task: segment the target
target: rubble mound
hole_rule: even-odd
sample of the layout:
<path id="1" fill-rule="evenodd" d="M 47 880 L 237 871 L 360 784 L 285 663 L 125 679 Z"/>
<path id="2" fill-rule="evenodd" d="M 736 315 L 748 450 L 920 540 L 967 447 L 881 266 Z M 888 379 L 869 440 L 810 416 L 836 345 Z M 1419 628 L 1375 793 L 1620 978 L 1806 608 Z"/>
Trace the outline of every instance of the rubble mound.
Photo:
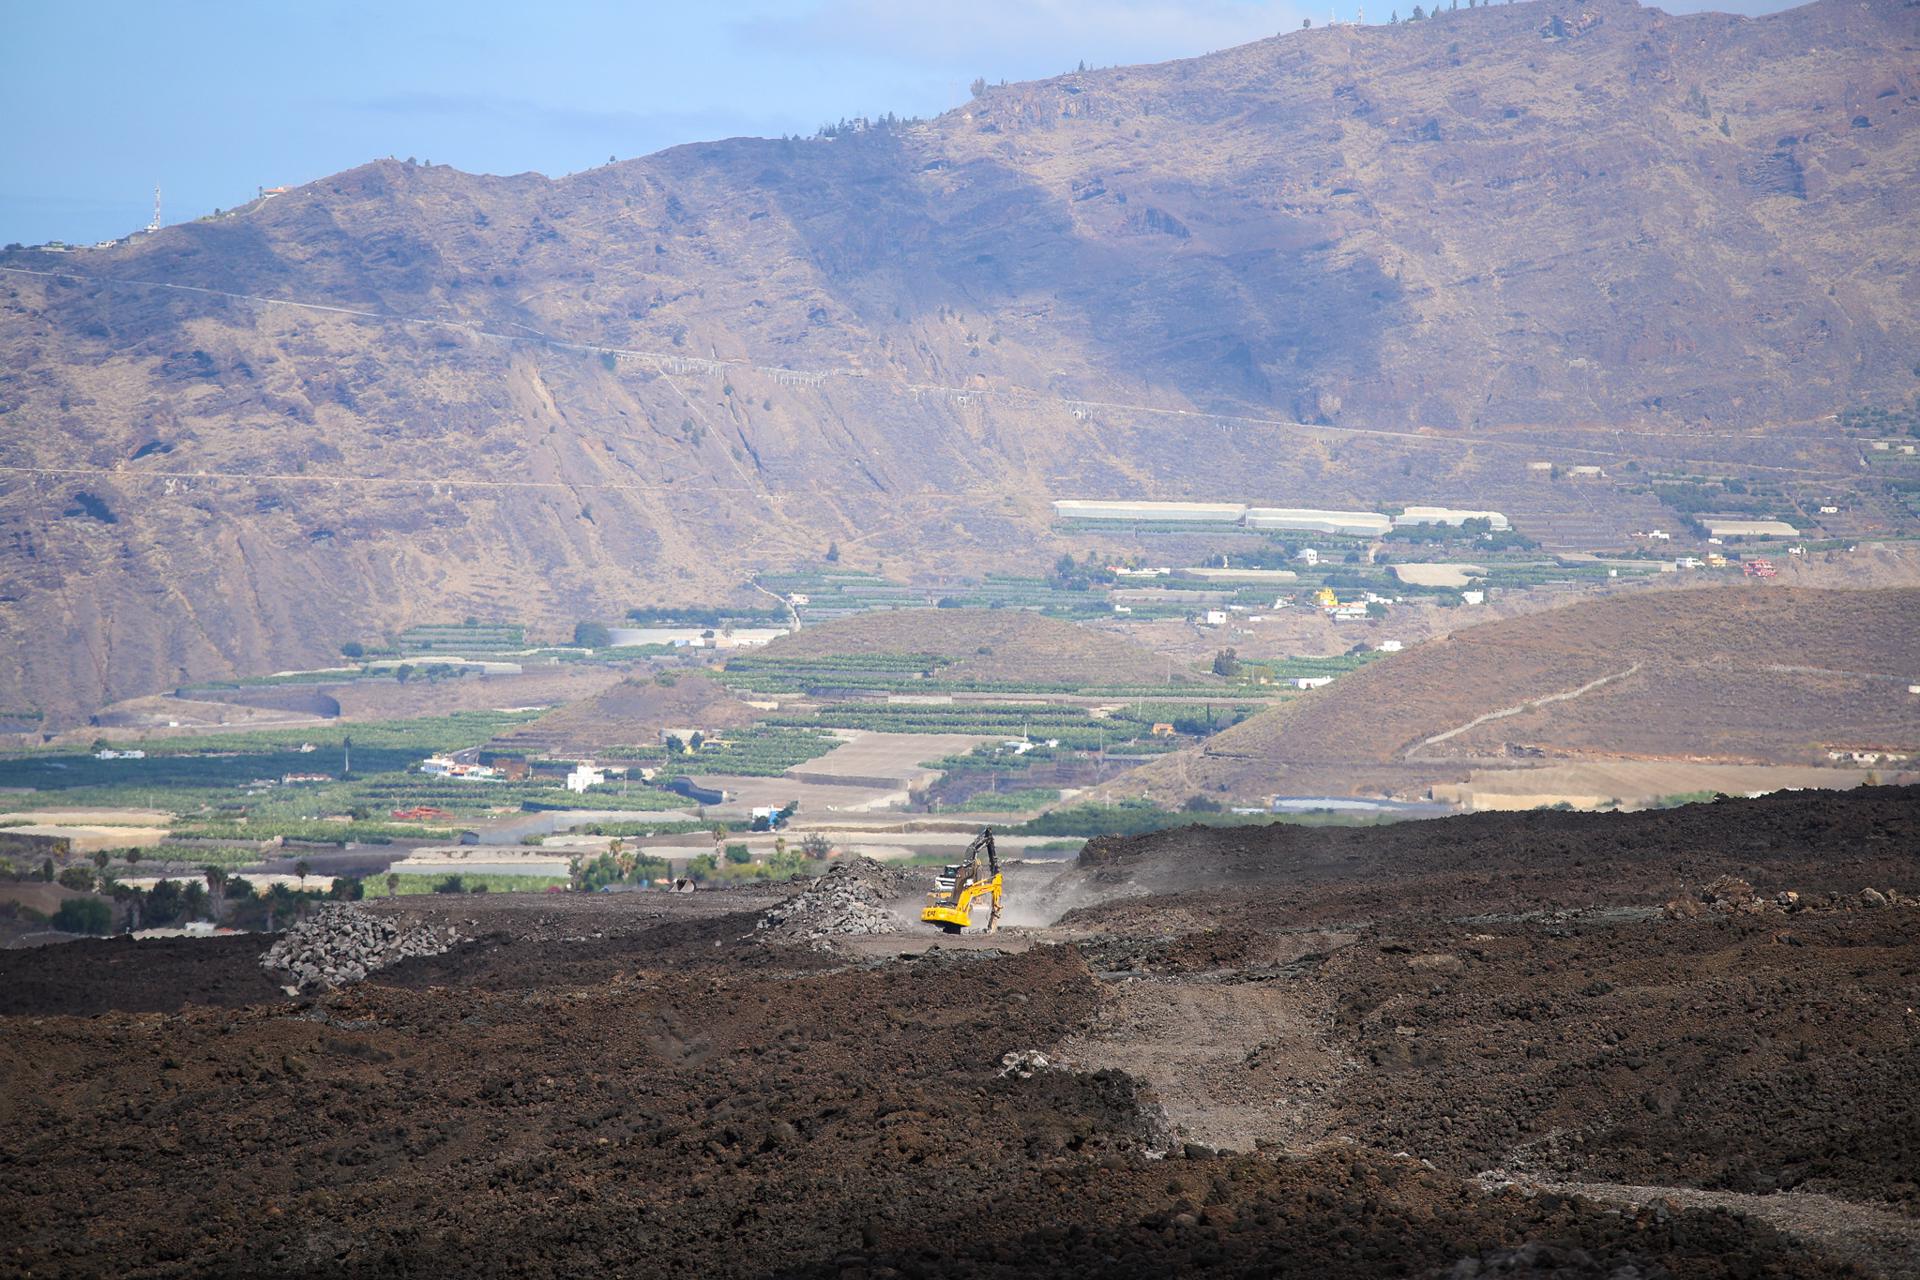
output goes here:
<path id="1" fill-rule="evenodd" d="M 766 911 L 756 928 L 781 940 L 821 942 L 836 937 L 878 934 L 894 931 L 898 923 L 885 904 L 905 891 L 912 879 L 869 858 L 860 857 L 836 865 L 797 894 Z"/>
<path id="2" fill-rule="evenodd" d="M 1805 898 L 1796 890 L 1784 890 L 1769 896 L 1757 893 L 1749 882 L 1736 876 L 1723 875 L 1694 891 L 1685 891 L 1663 905 L 1663 914 L 1670 919 L 1696 919 L 1708 914 L 1743 915 L 1796 914 L 1810 910 L 1876 909 L 1889 906 L 1910 905 L 1914 900 L 1892 887 L 1883 892 L 1869 885 L 1853 896 L 1830 892 Z"/>
<path id="3" fill-rule="evenodd" d="M 284 932 L 260 958 L 262 968 L 287 975 L 302 993 L 330 989 L 362 980 L 371 973 L 405 959 L 437 955 L 449 950 L 459 938 L 452 926 L 441 929 L 423 923 L 375 916 L 347 904 L 325 904 Z"/>

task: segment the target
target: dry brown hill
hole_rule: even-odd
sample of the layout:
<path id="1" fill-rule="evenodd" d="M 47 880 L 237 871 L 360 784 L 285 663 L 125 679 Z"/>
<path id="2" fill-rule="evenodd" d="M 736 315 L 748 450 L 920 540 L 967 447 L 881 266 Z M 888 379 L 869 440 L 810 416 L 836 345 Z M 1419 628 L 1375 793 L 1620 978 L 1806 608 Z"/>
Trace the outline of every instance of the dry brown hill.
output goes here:
<path id="1" fill-rule="evenodd" d="M 1364 668 L 1327 688 L 1255 717 L 1210 739 L 1201 750 L 1147 766 L 1114 785 L 1116 794 L 1148 792 L 1170 800 L 1219 789 L 1238 795 L 1343 793 L 1415 786 L 1424 780 L 1462 777 L 1475 761 L 1660 758 L 1748 763 L 1826 763 L 1830 747 L 1920 749 L 1920 697 L 1906 691 L 1920 669 L 1920 590 L 1838 591 L 1740 585 L 1690 591 L 1624 594 L 1464 629 Z"/>
<path id="2" fill-rule="evenodd" d="M 1114 685 L 1193 684 L 1211 680 L 1121 637 L 1087 626 L 1019 610 L 939 609 L 870 613 L 814 626 L 776 640 L 764 651 L 775 658 L 873 654 L 923 654 L 950 658 L 952 662 L 940 669 L 943 678 L 997 681 Z"/>
<path id="3" fill-rule="evenodd" d="M 1854 485 L 1858 459 L 1818 418 L 1856 400 L 1902 400 L 1914 390 L 1916 240 L 1909 225 L 1920 161 L 1919 9 L 1898 0 L 1828 0 L 1761 19 L 1663 13 L 1621 0 L 1546 0 L 1457 10 L 1420 23 L 1301 31 L 1196 59 L 998 87 L 934 121 L 812 140 L 731 139 L 552 179 L 380 162 L 110 249 L 0 254 L 0 712 L 39 708 L 57 725 L 98 704 L 200 678 L 325 662 L 342 642 L 468 614 L 558 627 L 646 602 L 711 600 L 839 541 L 851 559 L 954 571 L 1047 559 L 1048 496 L 1219 496 L 1314 505 L 1461 500 L 1616 534 L 1643 515 L 1608 487 L 1536 483 L 1528 459 L 1728 469 Z"/>
<path id="4" fill-rule="evenodd" d="M 620 747 L 658 745 L 662 729 L 696 729 L 706 732 L 743 727 L 753 722 L 756 711 L 702 673 L 676 672 L 651 679 L 629 678 L 598 694 L 553 710 L 495 740 L 493 748 L 566 759 L 604 755 Z"/>

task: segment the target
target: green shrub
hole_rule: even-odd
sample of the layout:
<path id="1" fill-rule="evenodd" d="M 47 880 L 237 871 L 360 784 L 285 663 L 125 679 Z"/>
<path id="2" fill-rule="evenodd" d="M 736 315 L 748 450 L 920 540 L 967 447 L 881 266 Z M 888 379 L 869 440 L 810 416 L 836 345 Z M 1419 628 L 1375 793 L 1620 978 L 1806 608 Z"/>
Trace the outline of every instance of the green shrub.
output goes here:
<path id="1" fill-rule="evenodd" d="M 56 882 L 64 887 L 83 892 L 91 892 L 96 886 L 96 875 L 92 868 L 81 866 L 73 866 L 62 869 L 58 874 Z"/>
<path id="2" fill-rule="evenodd" d="M 108 903 L 96 897 L 70 899 L 62 902 L 52 918 L 52 923 L 55 928 L 68 933 L 101 935 L 110 932 L 112 921 L 112 910 Z"/>

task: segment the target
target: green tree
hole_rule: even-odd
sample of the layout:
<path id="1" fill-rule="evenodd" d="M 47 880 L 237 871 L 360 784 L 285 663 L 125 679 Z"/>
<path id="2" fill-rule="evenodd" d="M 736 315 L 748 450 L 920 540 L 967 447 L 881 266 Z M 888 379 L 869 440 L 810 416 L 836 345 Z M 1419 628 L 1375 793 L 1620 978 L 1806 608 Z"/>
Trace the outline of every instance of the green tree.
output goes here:
<path id="1" fill-rule="evenodd" d="M 294 867 L 295 873 L 300 882 L 300 888 L 304 893 L 304 882 L 311 871 L 311 864 L 305 859 L 298 859 Z"/>
<path id="2" fill-rule="evenodd" d="M 1237 657 L 1237 651 L 1231 647 L 1218 652 L 1212 661 L 1212 670 L 1214 674 L 1228 678 L 1238 677 L 1241 673 L 1241 664 Z"/>
<path id="3" fill-rule="evenodd" d="M 751 863 L 752 858 L 749 846 L 743 843 L 732 843 L 725 846 L 725 856 L 728 863 L 736 865 L 745 865 Z"/>
<path id="4" fill-rule="evenodd" d="M 832 844 L 823 833 L 815 831 L 807 834 L 801 841 L 801 850 L 809 860 L 818 861 L 828 858 L 832 852 Z"/>
<path id="5" fill-rule="evenodd" d="M 610 647 L 614 644 L 609 628 L 602 623 L 584 620 L 576 623 L 573 636 L 573 643 L 577 646 L 595 649 Z"/>
<path id="6" fill-rule="evenodd" d="M 90 892 L 95 888 L 96 874 L 93 869 L 83 866 L 73 866 L 62 869 L 58 874 L 57 882 L 64 887 L 82 892 Z"/>
<path id="7" fill-rule="evenodd" d="M 185 912 L 185 896 L 180 883 L 172 879 L 161 879 L 147 895 L 146 914 L 149 923 L 156 926 L 171 924 L 179 920 Z"/>
<path id="8" fill-rule="evenodd" d="M 343 656 L 349 659 L 358 660 L 364 657 L 365 653 L 364 646 L 358 642 L 350 641 L 340 645 L 340 651 Z"/>
<path id="9" fill-rule="evenodd" d="M 103 935 L 111 930 L 112 910 L 108 903 L 96 897 L 67 899 L 59 905 L 52 918 L 53 927 L 63 932 L 82 934 Z"/>
<path id="10" fill-rule="evenodd" d="M 827 562 L 832 563 L 838 563 L 841 554 L 836 541 L 831 541 L 824 557 Z"/>
<path id="11" fill-rule="evenodd" d="M 385 877 L 388 898 L 396 897 L 400 882 L 400 874 L 389 872 Z"/>
<path id="12" fill-rule="evenodd" d="M 209 894 L 206 887 L 200 880 L 186 881 L 182 896 L 185 917 L 190 920 L 207 918 L 209 914 Z"/>
<path id="13" fill-rule="evenodd" d="M 465 892 L 465 884 L 462 876 L 458 874 L 452 874 L 439 881 L 434 887 L 434 892 L 438 894 L 458 894 Z"/>
<path id="14" fill-rule="evenodd" d="M 970 83 L 970 92 L 973 97 L 977 98 L 983 95 L 988 87 L 985 77 L 977 77 Z"/>

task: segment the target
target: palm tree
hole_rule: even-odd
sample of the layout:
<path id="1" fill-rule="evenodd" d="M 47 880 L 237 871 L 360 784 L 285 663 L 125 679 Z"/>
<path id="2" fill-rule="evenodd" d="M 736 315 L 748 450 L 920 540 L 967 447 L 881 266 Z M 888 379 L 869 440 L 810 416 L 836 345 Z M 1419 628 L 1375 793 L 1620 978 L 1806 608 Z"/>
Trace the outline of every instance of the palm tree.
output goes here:
<path id="1" fill-rule="evenodd" d="M 127 909 L 127 927 L 129 932 L 136 932 L 140 926 L 140 907 L 142 895 L 138 889 L 118 882 L 113 882 L 109 890 L 111 897 L 118 903 L 125 905 Z"/>
<path id="2" fill-rule="evenodd" d="M 385 878 L 389 899 L 397 895 L 397 889 L 400 882 L 400 877 L 398 873 L 389 872 Z"/>
<path id="3" fill-rule="evenodd" d="M 304 893 L 304 882 L 311 870 L 310 864 L 305 858 L 295 862 L 295 872 L 299 879 L 301 889 Z"/>
<path id="4" fill-rule="evenodd" d="M 209 896 L 211 917 L 217 923 L 224 914 L 224 893 L 226 878 L 224 871 L 216 865 L 208 864 L 202 868 Z"/>
<path id="5" fill-rule="evenodd" d="M 294 897 L 291 891 L 281 882 L 276 881 L 265 896 L 267 932 L 274 932 L 276 912 L 288 909 L 294 905 Z"/>

